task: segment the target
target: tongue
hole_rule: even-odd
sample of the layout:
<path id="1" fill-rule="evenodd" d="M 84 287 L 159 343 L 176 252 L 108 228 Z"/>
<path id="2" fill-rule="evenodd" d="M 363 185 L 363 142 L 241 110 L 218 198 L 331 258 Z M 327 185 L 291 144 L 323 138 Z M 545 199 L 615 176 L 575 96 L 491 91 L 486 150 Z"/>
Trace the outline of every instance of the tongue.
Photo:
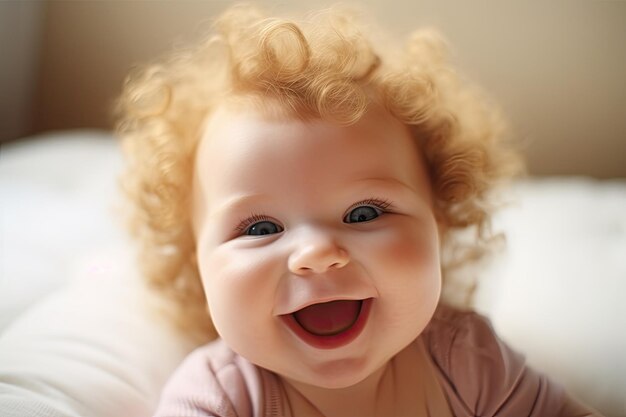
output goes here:
<path id="1" fill-rule="evenodd" d="M 339 300 L 330 302 L 311 305 L 294 313 L 295 319 L 304 329 L 313 334 L 320 336 L 326 336 L 338 334 L 350 328 L 356 321 L 359 315 L 361 306 L 361 301 L 357 300 Z"/>

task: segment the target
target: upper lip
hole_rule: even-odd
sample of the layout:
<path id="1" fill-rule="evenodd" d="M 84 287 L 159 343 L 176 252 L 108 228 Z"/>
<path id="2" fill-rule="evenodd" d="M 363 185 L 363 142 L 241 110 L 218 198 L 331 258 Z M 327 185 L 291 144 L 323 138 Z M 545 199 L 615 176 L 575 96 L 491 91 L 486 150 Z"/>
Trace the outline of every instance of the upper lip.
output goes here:
<path id="1" fill-rule="evenodd" d="M 275 316 L 289 315 L 311 305 L 340 300 L 364 300 L 370 298 L 378 298 L 379 295 L 376 288 L 364 274 L 347 274 L 343 270 L 344 274 L 324 275 L 310 277 L 290 276 L 286 284 L 277 295 L 273 312 Z"/>
<path id="2" fill-rule="evenodd" d="M 368 298 L 374 298 L 372 297 L 367 297 L 363 298 L 359 297 L 347 297 L 330 297 L 316 300 L 312 300 L 297 306 L 289 311 L 283 313 L 279 313 L 279 315 L 287 315 L 292 314 L 303 309 L 312 305 L 326 303 L 334 301 L 362 301 Z"/>

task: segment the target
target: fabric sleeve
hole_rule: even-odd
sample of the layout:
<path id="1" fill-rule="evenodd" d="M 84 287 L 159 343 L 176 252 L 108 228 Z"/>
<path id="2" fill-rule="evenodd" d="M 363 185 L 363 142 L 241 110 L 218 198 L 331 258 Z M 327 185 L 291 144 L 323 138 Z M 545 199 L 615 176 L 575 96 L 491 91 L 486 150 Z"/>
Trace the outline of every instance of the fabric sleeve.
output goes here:
<path id="1" fill-rule="evenodd" d="M 214 359 L 219 359 L 219 352 L 215 352 L 207 347 L 202 347 L 191 353 L 182 363 L 165 385 L 154 417 L 205 417 L 209 416 L 222 417 L 242 417 L 249 414 L 249 401 L 246 392 L 245 384 L 234 364 L 222 364 L 216 369 Z M 233 404 L 229 395 L 235 392 L 239 393 L 237 404 Z M 216 353 L 214 358 L 212 353 Z"/>
<path id="2" fill-rule="evenodd" d="M 518 416 L 539 417 L 543 416 L 572 417 L 599 416 L 597 412 L 587 408 L 573 399 L 557 384 L 551 381 L 544 375 L 527 366 L 524 357 L 512 349 L 496 336 L 489 320 L 475 313 L 446 312 L 434 319 L 438 322 L 429 331 L 429 348 L 439 372 L 452 409 L 457 416 Z"/>

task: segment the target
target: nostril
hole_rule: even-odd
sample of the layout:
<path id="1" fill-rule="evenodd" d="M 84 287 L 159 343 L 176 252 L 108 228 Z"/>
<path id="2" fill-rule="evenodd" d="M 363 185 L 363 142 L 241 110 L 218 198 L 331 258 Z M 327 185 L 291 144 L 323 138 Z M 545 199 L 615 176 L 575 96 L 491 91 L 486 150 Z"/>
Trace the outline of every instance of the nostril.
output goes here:
<path id="1" fill-rule="evenodd" d="M 347 251 L 331 242 L 323 241 L 322 244 L 318 241 L 316 245 L 309 244 L 304 247 L 297 250 L 290 254 L 288 261 L 288 266 L 291 271 L 298 274 L 323 273 L 330 269 L 339 269 L 344 267 L 349 261 L 349 257 Z"/>

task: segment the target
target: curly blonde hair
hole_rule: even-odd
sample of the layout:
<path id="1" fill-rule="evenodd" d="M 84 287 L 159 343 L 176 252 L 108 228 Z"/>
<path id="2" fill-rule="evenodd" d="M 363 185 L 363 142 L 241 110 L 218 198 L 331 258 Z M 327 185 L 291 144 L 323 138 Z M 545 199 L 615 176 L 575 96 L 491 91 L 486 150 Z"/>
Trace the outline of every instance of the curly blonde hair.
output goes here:
<path id="1" fill-rule="evenodd" d="M 319 118 L 345 125 L 357 122 L 373 103 L 382 105 L 394 116 L 407 125 L 423 151 L 429 171 L 435 203 L 435 213 L 442 228 L 442 248 L 451 247 L 453 231 L 474 229 L 476 234 L 462 261 L 453 255 L 443 266 L 444 280 L 448 267 L 482 255 L 491 236 L 489 225 L 493 208 L 490 196 L 495 185 L 521 169 L 519 154 L 504 136 L 504 125 L 498 112 L 480 92 L 464 83 L 447 62 L 445 42 L 435 31 L 415 31 L 404 48 L 383 47 L 376 50 L 366 35 L 366 27 L 357 21 L 352 13 L 330 10 L 301 21 L 266 17 L 261 11 L 247 6 L 234 6 L 215 20 L 211 36 L 189 49 L 175 52 L 164 60 L 145 66 L 128 77 L 118 104 L 119 119 L 117 127 L 128 159 L 128 167 L 122 178 L 123 188 L 131 203 L 131 230 L 140 241 L 143 272 L 149 283 L 173 303 L 174 319 L 188 329 L 214 336 L 198 271 L 190 214 L 191 181 L 196 147 L 206 118 L 224 100 L 242 99 L 261 107 L 269 101 L 278 103 L 281 111 L 292 117 Z"/>

